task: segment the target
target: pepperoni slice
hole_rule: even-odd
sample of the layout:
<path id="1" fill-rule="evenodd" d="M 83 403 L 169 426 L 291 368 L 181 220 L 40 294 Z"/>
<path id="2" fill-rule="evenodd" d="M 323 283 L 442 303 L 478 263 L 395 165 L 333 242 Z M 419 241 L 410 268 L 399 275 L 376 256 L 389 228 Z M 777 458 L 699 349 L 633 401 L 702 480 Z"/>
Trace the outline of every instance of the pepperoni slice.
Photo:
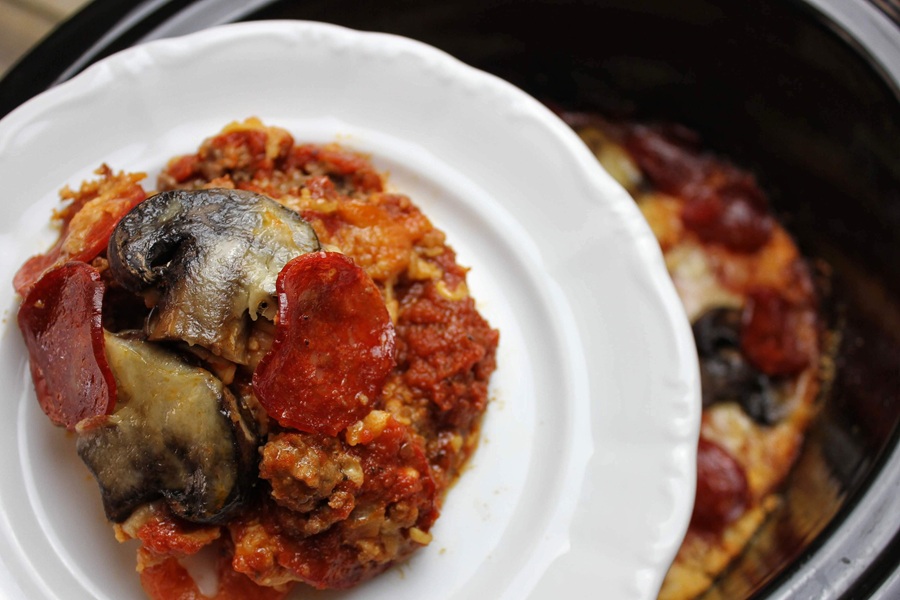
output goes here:
<path id="1" fill-rule="evenodd" d="M 688 130 L 677 127 L 656 127 L 636 126 L 625 136 L 625 145 L 643 172 L 661 191 L 683 197 L 686 201 L 682 216 L 684 225 L 695 233 L 705 242 L 716 243 L 736 252 L 749 253 L 755 252 L 768 242 L 774 228 L 774 221 L 767 211 L 767 199 L 752 176 L 728 164 L 701 153 L 696 149 L 697 137 Z"/>
<path id="2" fill-rule="evenodd" d="M 697 478 L 697 493 L 690 526 L 694 531 L 718 532 L 741 515 L 749 501 L 748 483 L 743 469 L 728 452 L 713 442 L 701 438 L 698 445 Z"/>
<path id="3" fill-rule="evenodd" d="M 61 253 L 61 242 L 58 241 L 51 250 L 44 254 L 33 256 L 27 260 L 19 269 L 14 276 L 13 281 L 14 290 L 21 295 L 25 295 L 30 287 L 49 269 L 56 265 L 60 259 Z"/>
<path id="4" fill-rule="evenodd" d="M 49 271 L 31 287 L 18 312 L 18 323 L 29 351 L 31 371 L 39 404 L 54 424 L 73 430 L 76 424 L 85 418 L 111 413 L 116 401 L 116 384 L 106 358 L 101 316 L 102 301 L 105 288 L 98 271 L 86 263 L 70 262 Z"/>
<path id="5" fill-rule="evenodd" d="M 255 392 L 265 410 L 282 425 L 310 433 L 336 434 L 368 413 L 394 365 L 395 333 L 386 307 L 379 291 L 370 277 L 343 254 L 317 252 L 299 256 L 288 263 L 279 274 L 276 284 L 279 306 L 273 345 L 258 366 L 253 378 Z"/>
<path id="6" fill-rule="evenodd" d="M 742 318 L 741 347 L 746 357 L 764 373 L 774 376 L 783 376 L 795 374 L 806 368 L 810 363 L 815 350 L 815 337 L 812 333 L 814 313 L 809 309 L 793 305 L 775 290 L 765 288 L 751 291 Z"/>
<path id="7" fill-rule="evenodd" d="M 684 189 L 705 180 L 708 163 L 696 150 L 698 139 L 695 133 L 685 128 L 676 126 L 670 127 L 636 125 L 626 132 L 623 142 L 627 150 L 641 169 L 657 188 L 666 193 L 673 194 L 681 194 Z"/>
<path id="8" fill-rule="evenodd" d="M 114 177 L 108 169 L 103 171 L 105 178 L 100 184 L 100 195 L 87 200 L 80 198 L 65 211 L 60 236 L 54 246 L 44 254 L 34 256 L 27 260 L 14 276 L 13 285 L 17 293 L 24 296 L 30 287 L 49 269 L 69 261 L 89 262 L 105 250 L 113 230 L 124 215 L 147 197 L 142 187 L 134 181 L 135 176 L 118 175 Z"/>
<path id="9" fill-rule="evenodd" d="M 748 187 L 743 191 L 744 183 L 735 183 L 726 189 L 716 191 L 711 194 L 692 199 L 684 207 L 682 216 L 685 226 L 694 232 L 705 242 L 718 243 L 736 252 L 752 253 L 763 247 L 771 237 L 774 226 L 773 218 L 751 200 L 755 189 Z"/>

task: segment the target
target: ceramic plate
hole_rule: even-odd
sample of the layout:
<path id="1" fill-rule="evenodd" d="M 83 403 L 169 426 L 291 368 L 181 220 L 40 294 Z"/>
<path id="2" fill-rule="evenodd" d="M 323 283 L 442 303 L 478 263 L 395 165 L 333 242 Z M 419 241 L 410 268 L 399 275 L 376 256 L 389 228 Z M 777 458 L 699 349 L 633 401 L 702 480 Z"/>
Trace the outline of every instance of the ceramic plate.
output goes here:
<path id="1" fill-rule="evenodd" d="M 512 85 L 468 67 L 436 49 L 407 39 L 305 22 L 259 22 L 233 25 L 128 49 L 23 105 L 0 122 L 0 213 L 3 328 L 0 366 L 6 390 L 5 417 L 0 422 L 0 589 L 8 596 L 35 598 L 143 598 L 134 568 L 134 546 L 117 544 L 104 518 L 97 487 L 75 454 L 73 437 L 50 425 L 36 404 L 14 315 L 18 304 L 9 282 L 24 259 L 47 249 L 56 236 L 47 223 L 62 185 L 76 186 L 104 161 L 115 170 L 146 170 L 150 189 L 167 157 L 188 152 L 231 121 L 254 116 L 289 130 L 298 141 L 331 142 L 370 154 L 394 188 L 408 194 L 447 235 L 462 264 L 471 266 L 470 287 L 484 315 L 501 331 L 501 345 L 481 445 L 461 480 L 451 489 L 431 544 L 407 562 L 354 590 L 317 598 L 574 598 L 594 589 L 605 598 L 653 598 L 686 528 L 693 500 L 695 450 L 700 410 L 697 366 L 690 330 L 652 234 L 627 194 L 613 182 L 572 132 L 548 110 Z"/>

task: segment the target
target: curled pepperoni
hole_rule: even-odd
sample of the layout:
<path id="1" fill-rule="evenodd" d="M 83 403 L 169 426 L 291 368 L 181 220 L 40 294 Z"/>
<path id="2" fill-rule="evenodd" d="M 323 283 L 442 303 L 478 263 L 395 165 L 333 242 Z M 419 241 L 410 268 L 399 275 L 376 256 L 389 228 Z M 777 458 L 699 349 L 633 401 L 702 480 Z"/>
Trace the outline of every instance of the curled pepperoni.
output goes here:
<path id="1" fill-rule="evenodd" d="M 815 348 L 815 338 L 813 328 L 814 315 L 809 309 L 791 304 L 775 290 L 764 288 L 751 292 L 742 316 L 741 349 L 748 360 L 764 373 L 774 376 L 784 376 L 798 373 L 810 364 Z"/>
<path id="2" fill-rule="evenodd" d="M 685 227 L 693 231 L 704 241 L 722 244 L 732 250 L 740 252 L 754 252 L 763 246 L 770 239 L 774 226 L 774 220 L 766 213 L 764 201 L 761 209 L 759 200 L 761 193 L 752 181 L 737 178 L 706 194 L 693 198 L 684 207 L 682 217 Z"/>
<path id="3" fill-rule="evenodd" d="M 105 287 L 97 270 L 83 262 L 70 262 L 49 271 L 31 287 L 18 312 L 18 324 L 22 332 L 30 357 L 30 366 L 38 401 L 53 423 L 72 429 L 83 419 L 110 413 L 116 402 L 116 384 L 106 358 L 101 317 L 102 302 Z"/>
<path id="4" fill-rule="evenodd" d="M 61 243 L 57 242 L 52 249 L 45 254 L 38 255 L 30 257 L 19 269 L 14 276 L 13 281 L 13 285 L 16 292 L 22 295 L 26 294 L 29 288 L 49 269 L 58 264 L 61 254 Z"/>
<path id="5" fill-rule="evenodd" d="M 697 493 L 690 526 L 692 530 L 716 533 L 743 514 L 749 500 L 749 491 L 746 477 L 743 469 L 727 451 L 707 439 L 701 438 L 698 446 L 697 475 Z"/>
<path id="6" fill-rule="evenodd" d="M 369 412 L 394 364 L 395 333 L 386 307 L 378 289 L 365 272 L 344 255 L 337 253 L 316 252 L 299 256 L 285 265 L 276 282 L 279 308 L 273 345 L 258 366 L 253 378 L 254 390 L 265 410 L 282 425 L 310 433 L 336 434 Z"/>
<path id="7" fill-rule="evenodd" d="M 682 216 L 685 227 L 697 234 L 702 241 L 720 244 L 736 252 L 752 253 L 759 249 L 770 239 L 775 224 L 767 210 L 767 199 L 751 175 L 711 156 L 702 154 L 696 148 L 697 137 L 684 128 L 635 126 L 624 139 L 626 147 L 643 172 L 663 192 L 680 196 L 686 200 Z"/>
<path id="8" fill-rule="evenodd" d="M 628 131 L 623 140 L 626 148 L 645 175 L 662 191 L 669 194 L 679 194 L 688 187 L 704 180 L 707 164 L 695 150 L 698 140 L 696 134 L 682 127 L 673 126 L 669 127 L 636 125 Z"/>
<path id="9" fill-rule="evenodd" d="M 24 296 L 30 287 L 48 270 L 69 261 L 89 262 L 105 250 L 113 230 L 124 215 L 146 198 L 146 193 L 137 182 L 143 175 L 113 175 L 106 165 L 98 171 L 104 177 L 96 184 L 97 190 L 83 190 L 61 214 L 62 228 L 59 238 L 53 247 L 46 253 L 29 258 L 14 276 L 13 283 L 16 292 Z"/>

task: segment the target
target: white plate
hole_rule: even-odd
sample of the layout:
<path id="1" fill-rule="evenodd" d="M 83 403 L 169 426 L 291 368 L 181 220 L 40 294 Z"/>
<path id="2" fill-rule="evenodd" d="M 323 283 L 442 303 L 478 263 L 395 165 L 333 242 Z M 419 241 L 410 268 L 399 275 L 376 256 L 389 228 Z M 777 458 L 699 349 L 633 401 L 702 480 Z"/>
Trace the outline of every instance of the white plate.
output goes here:
<path id="1" fill-rule="evenodd" d="M 605 598 L 653 598 L 683 534 L 692 506 L 700 406 L 697 368 L 691 334 L 654 239 L 628 195 L 611 180 L 573 133 L 538 102 L 507 83 L 473 69 L 428 46 L 402 38 L 304 22 L 261 22 L 228 26 L 125 50 L 22 106 L 0 122 L 0 214 L 3 329 L 0 362 L 7 400 L 0 434 L 0 589 L 10 597 L 141 599 L 132 546 L 117 545 L 104 518 L 96 486 L 75 454 L 73 437 L 51 426 L 36 405 L 14 316 L 17 304 L 8 282 L 24 259 L 47 248 L 56 234 L 46 225 L 62 184 L 76 185 L 104 161 L 117 170 L 147 170 L 149 187 L 168 156 L 188 152 L 231 120 L 255 116 L 290 130 L 298 141 L 335 141 L 364 152 L 447 233 L 463 264 L 471 265 L 470 285 L 483 313 L 501 332 L 499 363 L 481 445 L 466 473 L 450 492 L 432 544 L 403 565 L 354 590 L 321 598 L 526 598 L 581 597 L 591 589 Z"/>

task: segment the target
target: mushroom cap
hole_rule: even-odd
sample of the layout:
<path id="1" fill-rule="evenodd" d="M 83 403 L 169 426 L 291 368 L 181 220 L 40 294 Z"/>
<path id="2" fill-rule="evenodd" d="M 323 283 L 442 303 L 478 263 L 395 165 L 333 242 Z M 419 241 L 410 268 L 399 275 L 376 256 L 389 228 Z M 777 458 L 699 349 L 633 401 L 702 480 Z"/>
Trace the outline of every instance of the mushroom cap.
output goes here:
<path id="1" fill-rule="evenodd" d="M 272 319 L 275 313 L 275 283 L 279 272 L 287 262 L 299 255 L 320 249 L 319 241 L 312 227 L 295 212 L 264 195 L 242 190 L 217 188 L 198 190 L 173 190 L 160 193 L 139 204 L 122 219 L 111 236 L 108 248 L 109 268 L 114 279 L 130 291 L 143 294 L 148 304 L 154 307 L 145 327 L 149 340 L 179 340 L 204 347 L 214 354 L 240 364 L 248 364 L 247 343 L 251 322 L 261 316 Z"/>
<path id="2" fill-rule="evenodd" d="M 190 521 L 202 523 L 220 521 L 243 501 L 255 475 L 257 439 L 252 420 L 245 418 L 237 399 L 222 382 L 205 369 L 188 363 L 176 354 L 143 339 L 138 332 L 105 333 L 106 353 L 117 384 L 119 402 L 113 414 L 88 419 L 78 425 L 77 452 L 98 481 L 107 517 L 114 522 L 122 522 L 140 505 L 161 498 L 165 499 L 173 513 Z"/>

